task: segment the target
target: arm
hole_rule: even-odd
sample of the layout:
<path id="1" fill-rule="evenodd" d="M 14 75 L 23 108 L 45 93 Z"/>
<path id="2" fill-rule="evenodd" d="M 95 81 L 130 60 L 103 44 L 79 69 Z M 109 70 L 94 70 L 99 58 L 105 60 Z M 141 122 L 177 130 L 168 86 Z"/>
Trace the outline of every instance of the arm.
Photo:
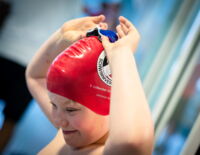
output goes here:
<path id="1" fill-rule="evenodd" d="M 36 53 L 36 54 L 28 65 L 26 72 L 26 79 L 29 90 L 40 106 L 43 111 L 47 116 L 50 121 L 53 122 L 51 116 L 51 105 L 49 102 L 49 98 L 47 94 L 46 83 L 46 75 L 49 67 L 52 62 L 56 56 L 60 53 L 71 44 L 77 40 L 80 39 L 85 36 L 86 32 L 90 29 L 96 27 L 99 23 L 102 28 L 106 28 L 107 24 L 101 23 L 104 19 L 105 17 L 101 15 L 102 16 L 80 18 L 73 20 L 67 22 L 48 39 L 41 47 Z"/>
<path id="2" fill-rule="evenodd" d="M 50 65 L 54 58 L 68 46 L 69 46 L 69 43 L 61 38 L 60 30 L 58 30 L 46 41 L 36 53 L 32 60 L 31 61 L 28 65 L 26 72 L 26 79 L 29 90 L 32 95 L 37 102 L 40 106 L 44 113 L 46 114 L 50 121 L 52 121 L 51 114 L 51 105 L 48 103 L 49 101 L 46 88 L 46 74 Z"/>
<path id="3" fill-rule="evenodd" d="M 150 155 L 152 152 L 154 137 L 154 133 L 153 124 L 149 107 L 142 86 L 135 61 L 132 51 L 135 51 L 139 39 L 139 35 L 137 31 L 133 26 L 126 18 L 120 17 L 120 25 L 116 28 L 119 36 L 119 40 L 113 44 L 108 42 L 107 38 L 103 37 L 103 44 L 105 49 L 111 66 L 112 76 L 111 106 L 110 109 L 110 129 L 109 136 L 108 140 L 106 144 L 104 153 L 110 155 L 124 154 L 129 155 L 129 154 L 142 155 Z"/>

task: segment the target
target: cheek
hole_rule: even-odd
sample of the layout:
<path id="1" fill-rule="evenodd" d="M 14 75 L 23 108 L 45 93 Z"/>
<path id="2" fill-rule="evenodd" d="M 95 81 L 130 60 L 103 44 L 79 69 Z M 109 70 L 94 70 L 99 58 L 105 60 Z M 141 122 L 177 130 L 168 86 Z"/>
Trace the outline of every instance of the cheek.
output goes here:
<path id="1" fill-rule="evenodd" d="M 58 126 L 56 124 L 56 120 L 57 116 L 56 112 L 52 107 L 51 111 L 51 115 L 54 125 Z"/>
<path id="2" fill-rule="evenodd" d="M 55 109 L 51 108 L 51 114 L 53 118 L 56 116 Z"/>
<path id="3" fill-rule="evenodd" d="M 80 117 L 80 119 L 73 122 L 77 124 L 74 124 L 78 130 L 79 130 L 82 135 L 83 136 L 87 136 L 87 138 L 92 137 L 95 139 L 96 136 L 98 138 L 104 135 L 108 130 L 108 124 L 107 119 L 101 117 L 97 117 L 92 115 L 90 116 Z"/>
<path id="4" fill-rule="evenodd" d="M 80 130 L 82 126 L 83 122 L 82 118 L 79 116 L 72 116 L 74 117 L 70 117 L 69 122 L 70 120 L 70 126 L 71 126 L 75 129 Z"/>
<path id="5" fill-rule="evenodd" d="M 82 133 L 83 132 L 87 131 L 89 128 L 91 122 L 92 124 L 92 122 L 87 120 L 86 118 L 81 115 L 73 117 L 72 117 L 68 120 L 70 120 L 70 126 L 71 126 L 75 129 Z"/>

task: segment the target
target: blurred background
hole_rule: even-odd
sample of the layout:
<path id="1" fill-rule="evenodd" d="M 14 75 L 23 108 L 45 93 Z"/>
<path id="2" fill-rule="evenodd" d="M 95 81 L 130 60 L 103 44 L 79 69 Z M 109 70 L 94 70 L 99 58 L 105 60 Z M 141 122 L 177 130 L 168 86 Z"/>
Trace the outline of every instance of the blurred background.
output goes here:
<path id="1" fill-rule="evenodd" d="M 141 34 L 141 40 L 135 56 L 138 68 L 154 119 L 156 132 L 156 138 L 154 151 L 153 155 L 177 155 L 181 154 L 186 155 L 200 154 L 200 150 L 199 146 L 200 142 L 200 0 L 41 0 L 0 0 L 0 67 L 1 71 L 0 78 L 0 154 L 9 155 L 34 155 L 46 145 L 56 135 L 56 130 L 46 118 L 35 101 L 31 97 L 27 90 L 24 79 L 24 71 L 28 63 L 42 43 L 67 20 L 83 16 L 104 14 L 107 18 L 106 20 L 109 24 L 109 29 L 114 29 L 118 22 L 117 19 L 119 15 L 123 15 L 133 22 Z"/>

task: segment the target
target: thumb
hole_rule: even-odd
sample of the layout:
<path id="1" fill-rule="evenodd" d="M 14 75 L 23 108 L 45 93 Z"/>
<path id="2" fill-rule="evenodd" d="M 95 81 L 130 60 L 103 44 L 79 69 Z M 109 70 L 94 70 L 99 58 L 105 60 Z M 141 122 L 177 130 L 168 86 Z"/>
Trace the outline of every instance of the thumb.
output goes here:
<path id="1" fill-rule="evenodd" d="M 112 44 L 109 40 L 108 37 L 102 35 L 101 37 L 103 46 L 106 51 L 110 51 L 108 50 L 112 48 Z"/>
<path id="2" fill-rule="evenodd" d="M 108 37 L 101 35 L 102 43 L 105 49 L 109 48 L 111 45 L 110 41 L 109 41 Z"/>
<path id="3" fill-rule="evenodd" d="M 105 16 L 104 15 L 101 15 L 97 16 L 91 17 L 93 22 L 97 24 L 98 24 L 103 21 L 105 20 Z"/>

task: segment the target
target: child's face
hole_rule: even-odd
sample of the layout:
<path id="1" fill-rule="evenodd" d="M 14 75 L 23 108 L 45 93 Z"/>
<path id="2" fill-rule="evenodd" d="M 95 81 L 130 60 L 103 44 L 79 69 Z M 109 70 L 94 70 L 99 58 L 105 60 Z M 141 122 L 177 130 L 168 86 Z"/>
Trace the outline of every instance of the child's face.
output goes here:
<path id="1" fill-rule="evenodd" d="M 95 113 L 89 109 L 82 105 L 59 95 L 49 92 L 50 101 L 52 105 L 52 114 L 55 126 L 62 129 L 65 141 L 69 145 L 76 148 L 79 147 L 83 147 L 93 143 L 98 143 L 99 140 L 104 136 L 105 136 L 108 131 L 108 116 L 102 116 Z"/>

